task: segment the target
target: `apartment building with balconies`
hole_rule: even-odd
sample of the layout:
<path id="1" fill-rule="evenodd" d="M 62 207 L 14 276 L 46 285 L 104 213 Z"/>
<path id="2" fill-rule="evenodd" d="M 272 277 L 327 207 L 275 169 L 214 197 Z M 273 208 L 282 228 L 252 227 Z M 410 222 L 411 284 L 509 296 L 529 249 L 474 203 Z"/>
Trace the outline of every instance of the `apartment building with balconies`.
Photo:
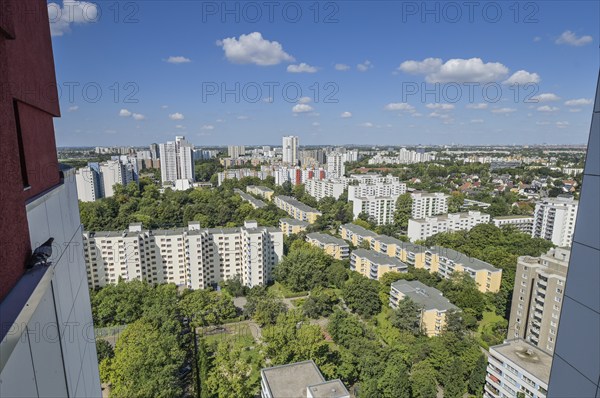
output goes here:
<path id="1" fill-rule="evenodd" d="M 328 179 L 321 180 L 323 179 L 312 178 L 307 180 L 305 183 L 305 191 L 318 201 L 326 197 L 331 197 L 338 199 L 344 192 L 344 191 L 348 186 L 348 179 L 344 178 Z"/>
<path id="2" fill-rule="evenodd" d="M 376 233 L 358 225 L 352 223 L 348 223 L 340 226 L 340 234 L 343 239 L 350 242 L 357 247 L 361 245 L 365 241 L 369 242 L 370 246 L 372 239 L 378 235 Z"/>
<path id="3" fill-rule="evenodd" d="M 558 197 L 556 198 L 546 198 L 536 203 L 534 214 L 534 219 L 531 236 L 535 238 L 542 238 L 550 241 L 557 246 L 564 247 L 570 247 L 572 242 L 579 202 L 571 197 Z"/>
<path id="4" fill-rule="evenodd" d="M 370 250 L 359 248 L 351 252 L 350 261 L 350 269 L 357 272 L 369 278 L 379 280 L 386 272 L 397 272 L 404 273 L 408 271 L 408 265 L 393 257 Z"/>
<path id="5" fill-rule="evenodd" d="M 289 214 L 293 218 L 297 220 L 304 221 L 308 222 L 309 224 L 313 224 L 319 216 L 323 215 L 321 212 L 303 203 L 292 197 L 280 195 L 281 196 L 275 196 L 273 200 L 275 205 Z"/>
<path id="6" fill-rule="evenodd" d="M 508 332 L 508 338 L 522 338 L 543 350 L 552 353 L 554 349 L 559 324 L 569 260 L 571 250 L 563 248 L 554 248 L 539 257 L 522 256 L 518 258 Z"/>
<path id="7" fill-rule="evenodd" d="M 237 194 L 246 202 L 248 202 L 254 209 L 258 209 L 263 208 L 267 206 L 267 204 L 261 200 L 256 198 L 255 197 L 244 192 L 239 189 L 235 188 L 234 191 Z"/>
<path id="8" fill-rule="evenodd" d="M 409 219 L 408 226 L 408 231 L 407 235 L 412 242 L 419 240 L 424 240 L 429 237 L 439 233 L 448 232 L 453 232 L 463 230 L 469 230 L 477 225 L 490 222 L 490 215 L 476 211 L 471 211 L 464 213 L 453 213 L 432 217 L 427 217 L 423 219 Z"/>
<path id="9" fill-rule="evenodd" d="M 289 236 L 293 234 L 297 234 L 306 231 L 310 224 L 308 222 L 289 218 L 283 218 L 279 220 L 279 227 L 282 232 L 285 236 Z"/>
<path id="10" fill-rule="evenodd" d="M 522 232 L 527 234 L 531 234 L 533 229 L 534 220 L 534 216 L 526 216 L 512 215 L 510 216 L 502 216 L 494 217 L 492 221 L 495 226 L 499 228 L 508 225 L 513 226 Z"/>
<path id="11" fill-rule="evenodd" d="M 274 190 L 270 188 L 264 186 L 260 186 L 250 185 L 246 187 L 246 192 L 254 195 L 259 196 L 267 200 L 271 201 L 274 194 Z"/>
<path id="12" fill-rule="evenodd" d="M 306 241 L 312 245 L 318 247 L 322 249 L 329 255 L 339 260 L 343 260 L 349 258 L 350 249 L 348 244 L 345 240 L 337 238 L 327 234 L 323 233 L 316 232 L 307 234 Z"/>
<path id="13" fill-rule="evenodd" d="M 437 192 L 431 193 L 416 192 L 411 194 L 412 203 L 411 208 L 411 218 L 416 219 L 421 219 L 438 215 L 448 213 L 448 201 L 450 196 L 446 194 Z"/>

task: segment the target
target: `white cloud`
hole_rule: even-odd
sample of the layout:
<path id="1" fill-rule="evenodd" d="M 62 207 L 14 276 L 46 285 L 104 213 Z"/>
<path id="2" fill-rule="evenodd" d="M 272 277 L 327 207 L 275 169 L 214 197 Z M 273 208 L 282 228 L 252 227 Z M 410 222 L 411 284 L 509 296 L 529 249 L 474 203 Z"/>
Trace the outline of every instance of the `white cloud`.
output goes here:
<path id="1" fill-rule="evenodd" d="M 304 96 L 306 97 L 301 97 L 298 101 L 298 103 L 303 104 L 309 103 L 313 100 L 309 97 Z"/>
<path id="2" fill-rule="evenodd" d="M 275 100 L 271 97 L 266 97 L 268 98 L 265 98 L 261 101 L 268 103 L 273 103 L 274 101 Z"/>
<path id="3" fill-rule="evenodd" d="M 569 126 L 569 122 L 567 121 L 557 121 L 555 124 L 557 128 L 565 128 Z"/>
<path id="4" fill-rule="evenodd" d="M 318 122 L 314 122 L 313 121 L 312 126 L 316 127 L 320 126 L 320 123 Z"/>
<path id="5" fill-rule="evenodd" d="M 560 100 L 560 97 L 553 93 L 543 93 L 538 95 L 531 98 L 533 100 L 539 102 L 547 102 L 556 101 Z"/>
<path id="6" fill-rule="evenodd" d="M 547 106 L 549 105 L 545 105 L 537 108 L 537 111 L 542 112 L 555 112 L 559 110 L 559 108 L 555 107 Z"/>
<path id="7" fill-rule="evenodd" d="M 50 25 L 51 36 L 61 36 L 71 31 L 71 24 L 82 24 L 99 22 L 99 11 L 97 5 L 93 3 L 83 1 L 65 0 L 63 2 L 63 7 L 56 3 L 49 3 L 47 6 Z"/>
<path id="8" fill-rule="evenodd" d="M 573 99 L 569 100 L 564 103 L 567 106 L 578 106 L 591 105 L 592 103 L 592 99 L 580 98 L 578 99 Z"/>
<path id="9" fill-rule="evenodd" d="M 472 119 L 471 118 L 470 123 L 475 124 L 484 123 L 484 120 L 482 119 Z"/>
<path id="10" fill-rule="evenodd" d="M 449 117 L 449 115 L 448 114 L 444 114 L 436 112 L 433 112 L 429 114 L 428 117 L 443 119 L 448 119 Z"/>
<path id="11" fill-rule="evenodd" d="M 342 112 L 340 116 L 342 118 L 350 118 L 352 117 L 352 113 L 348 111 L 344 111 L 346 112 Z"/>
<path id="12" fill-rule="evenodd" d="M 161 109 L 167 109 L 168 107 L 168 105 L 163 105 L 162 104 Z"/>
<path id="13" fill-rule="evenodd" d="M 492 110 L 491 112 L 493 113 L 502 114 L 506 114 L 511 113 L 516 111 L 516 109 L 512 108 L 505 107 L 503 108 L 497 108 Z"/>
<path id="14" fill-rule="evenodd" d="M 533 42 L 539 42 L 543 39 L 539 36 L 537 36 L 533 38 Z"/>
<path id="15" fill-rule="evenodd" d="M 75 106 L 77 105 L 73 106 L 72 106 L 68 108 L 68 112 L 74 112 L 78 110 L 79 108 L 79 106 Z"/>
<path id="16" fill-rule="evenodd" d="M 292 62 L 296 60 L 284 51 L 281 44 L 275 41 L 269 41 L 263 38 L 261 32 L 254 32 L 249 34 L 243 34 L 238 38 L 232 37 L 217 41 L 217 45 L 222 47 L 226 57 L 230 62 L 238 64 L 253 64 L 261 66 L 265 66 L 276 65 L 282 62 Z"/>
<path id="17" fill-rule="evenodd" d="M 511 75 L 508 79 L 502 83 L 509 85 L 513 84 L 522 85 L 530 83 L 539 83 L 541 77 L 536 73 L 531 73 L 524 70 L 519 70 Z"/>
<path id="18" fill-rule="evenodd" d="M 561 44 L 565 44 L 573 46 L 582 46 L 591 43 L 593 40 L 592 36 L 587 35 L 579 37 L 574 33 L 569 30 L 567 30 L 560 35 L 556 40 L 555 43 L 560 45 Z"/>
<path id="19" fill-rule="evenodd" d="M 422 61 L 406 61 L 401 64 L 398 69 L 407 73 L 425 75 L 425 80 L 429 83 L 470 82 L 487 83 L 497 81 L 505 77 L 509 71 L 507 67 L 500 63 L 494 62 L 484 63 L 480 58 L 460 59 L 449 59 L 445 63 L 439 58 L 428 58 Z"/>
<path id="20" fill-rule="evenodd" d="M 581 112 L 581 109 L 579 108 L 571 108 L 570 107 L 569 112 L 574 113 Z"/>
<path id="21" fill-rule="evenodd" d="M 180 113 L 176 112 L 177 113 L 169 114 L 169 118 L 172 120 L 182 120 L 184 119 L 184 115 Z"/>
<path id="22" fill-rule="evenodd" d="M 204 125 L 200 128 L 203 130 L 214 130 L 214 126 L 212 125 Z"/>
<path id="23" fill-rule="evenodd" d="M 551 123 L 547 121 L 536 121 L 536 125 L 545 126 L 545 125 L 549 125 Z"/>
<path id="24" fill-rule="evenodd" d="M 297 104 L 292 108 L 292 112 L 297 113 L 301 113 L 310 112 L 314 110 L 310 105 L 304 104 Z"/>
<path id="25" fill-rule="evenodd" d="M 455 108 L 456 107 L 452 104 L 440 103 L 430 103 L 425 106 L 430 109 L 446 110 L 450 110 Z"/>
<path id="26" fill-rule="evenodd" d="M 401 111 L 414 112 L 415 108 L 411 105 L 407 103 L 388 103 L 384 108 L 384 110 L 393 111 Z"/>
<path id="27" fill-rule="evenodd" d="M 364 127 L 369 128 L 374 127 L 373 123 L 369 122 L 366 122 L 359 125 L 362 127 Z"/>
<path id="28" fill-rule="evenodd" d="M 337 63 L 339 64 L 335 64 L 335 69 L 339 71 L 345 71 L 350 69 L 350 66 L 349 66 L 345 64 Z"/>
<path id="29" fill-rule="evenodd" d="M 124 117 L 130 117 L 132 114 L 129 110 L 125 109 L 121 109 L 119 112 L 119 116 Z"/>
<path id="30" fill-rule="evenodd" d="M 185 129 L 185 126 L 181 125 L 176 125 L 175 128 L 178 129 Z"/>
<path id="31" fill-rule="evenodd" d="M 469 109 L 474 109 L 479 110 L 486 109 L 488 108 L 488 104 L 486 103 L 475 103 L 471 104 L 468 104 L 466 107 Z"/>
<path id="32" fill-rule="evenodd" d="M 166 61 L 166 62 L 175 64 L 188 63 L 192 61 L 190 59 L 183 56 L 170 56 Z"/>
<path id="33" fill-rule="evenodd" d="M 240 115 L 235 118 L 238 120 L 245 120 L 249 119 L 249 117 L 245 115 Z"/>
<path id="34" fill-rule="evenodd" d="M 137 113 L 133 113 L 132 115 L 135 120 L 140 121 L 145 119 L 146 117 L 142 114 Z"/>
<path id="35" fill-rule="evenodd" d="M 364 61 L 364 62 L 357 65 L 357 69 L 361 72 L 364 72 L 374 67 L 371 61 L 367 60 Z"/>
<path id="36" fill-rule="evenodd" d="M 287 72 L 294 73 L 315 73 L 317 72 L 317 68 L 313 66 L 311 66 L 305 63 L 301 63 L 297 65 L 288 65 L 287 70 Z"/>

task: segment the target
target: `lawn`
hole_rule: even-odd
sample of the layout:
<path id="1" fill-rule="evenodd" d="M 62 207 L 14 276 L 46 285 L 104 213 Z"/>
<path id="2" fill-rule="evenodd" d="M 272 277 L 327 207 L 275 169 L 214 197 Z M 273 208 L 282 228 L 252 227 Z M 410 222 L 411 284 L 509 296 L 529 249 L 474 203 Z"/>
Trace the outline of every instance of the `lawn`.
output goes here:
<path id="1" fill-rule="evenodd" d="M 479 323 L 476 334 L 476 339 L 484 348 L 489 349 L 490 342 L 497 344 L 502 342 L 502 341 L 505 336 L 499 336 L 494 332 L 493 327 L 497 325 L 500 322 L 506 322 L 503 317 L 498 315 L 492 311 L 484 311 L 482 319 Z M 484 340 L 484 335 L 488 337 Z"/>
<path id="2" fill-rule="evenodd" d="M 277 297 L 284 298 L 292 298 L 304 296 L 308 294 L 308 292 L 294 292 L 290 290 L 290 289 L 278 282 L 275 282 L 273 285 L 268 288 L 268 290 L 275 294 Z"/>

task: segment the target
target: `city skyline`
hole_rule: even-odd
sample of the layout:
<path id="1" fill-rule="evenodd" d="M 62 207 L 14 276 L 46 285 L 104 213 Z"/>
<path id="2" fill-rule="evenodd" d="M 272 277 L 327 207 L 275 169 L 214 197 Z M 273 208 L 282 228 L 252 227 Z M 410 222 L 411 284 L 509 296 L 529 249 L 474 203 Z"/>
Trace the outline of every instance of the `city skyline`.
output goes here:
<path id="1" fill-rule="evenodd" d="M 70 2 L 49 4 L 62 116 L 56 123 L 58 146 L 133 145 L 163 141 L 175 135 L 186 135 L 194 145 L 239 145 L 257 142 L 274 144 L 284 135 L 296 135 L 306 145 L 345 143 L 367 144 L 374 141 L 380 144 L 481 144 L 586 143 L 593 93 L 589 82 L 594 80 L 597 66 L 596 3 L 580 2 L 567 9 L 551 2 L 519 3 L 519 8 L 496 2 L 502 16 L 495 18 L 490 7 L 475 10 L 470 23 L 467 9 L 459 10 L 461 17 L 454 23 L 453 10 L 436 2 L 438 10 L 421 10 L 418 2 L 384 3 L 372 8 L 360 3 L 322 3 L 318 10 L 305 3 L 293 3 L 302 13 L 295 23 L 289 6 L 286 15 L 275 9 L 270 22 L 265 8 L 257 20 L 252 20 L 249 8 L 233 2 L 230 9 L 219 9 L 221 3 L 182 3 L 180 7 L 166 7 L 164 2 L 143 3 L 131 2 L 130 8 L 121 7 L 118 13 L 99 4 L 75 7 Z M 101 68 L 105 56 L 118 61 L 119 68 Z M 89 17 L 68 19 L 65 8 Z M 88 43 L 111 43 L 100 52 Z M 160 37 L 153 31 L 160 24 Z M 299 87 L 303 94 L 292 93 Z"/>

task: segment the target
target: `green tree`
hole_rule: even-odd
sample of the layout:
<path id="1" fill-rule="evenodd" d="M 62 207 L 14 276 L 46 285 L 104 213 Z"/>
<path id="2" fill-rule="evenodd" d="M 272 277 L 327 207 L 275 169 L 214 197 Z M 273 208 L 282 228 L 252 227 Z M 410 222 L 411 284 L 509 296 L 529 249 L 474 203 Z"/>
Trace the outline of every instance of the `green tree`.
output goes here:
<path id="1" fill-rule="evenodd" d="M 248 356 L 244 355 L 242 349 L 233 343 L 226 341 L 219 343 L 215 356 L 214 365 L 209 375 L 206 385 L 212 394 L 220 398 L 236 397 L 245 398 L 249 398 L 254 397 L 258 392 L 259 386 L 257 378 L 251 378 L 253 371 L 253 366 L 251 360 Z"/>
<path id="2" fill-rule="evenodd" d="M 235 318 L 237 314 L 236 308 L 230 296 L 223 292 L 217 292 L 209 290 L 200 289 L 198 290 L 186 290 L 183 294 L 179 304 L 182 314 L 194 320 L 202 326 L 220 324 L 225 320 Z"/>
<path id="3" fill-rule="evenodd" d="M 262 326 L 267 325 L 274 324 L 280 314 L 286 311 L 286 307 L 282 300 L 276 297 L 261 286 L 251 288 L 247 296 L 247 302 L 244 310 L 246 315 L 250 316 L 258 323 Z"/>
<path id="4" fill-rule="evenodd" d="M 306 291 L 318 286 L 323 286 L 327 284 L 327 270 L 334 260 L 322 250 L 305 242 L 296 241 L 292 245 L 288 254 L 275 268 L 275 279 L 283 283 L 293 291 Z"/>
<path id="5" fill-rule="evenodd" d="M 375 280 L 371 280 L 359 274 L 356 274 L 347 281 L 342 289 L 342 295 L 346 304 L 351 310 L 364 317 L 369 317 L 378 313 L 381 308 L 381 302 L 379 298 L 379 283 Z"/>
<path id="6" fill-rule="evenodd" d="M 337 304 L 338 300 L 336 296 L 332 291 L 316 288 L 311 292 L 310 296 L 306 299 L 302 305 L 302 310 L 305 315 L 310 318 L 316 319 L 323 316 L 329 316 L 333 311 L 333 307 Z"/>
<path id="7" fill-rule="evenodd" d="M 382 398 L 411 397 L 411 384 L 409 379 L 408 370 L 405 364 L 399 360 L 391 360 L 387 365 L 383 374 L 378 381 L 378 389 L 380 390 Z"/>
<path id="8" fill-rule="evenodd" d="M 455 358 L 447 362 L 443 368 L 441 375 L 444 388 L 444 398 L 462 398 L 466 390 L 466 384 L 464 380 L 464 372 L 462 363 L 460 358 Z"/>
<path id="9" fill-rule="evenodd" d="M 392 325 L 404 331 L 417 335 L 422 333 L 421 326 L 421 307 L 408 297 L 399 301 L 396 309 L 394 309 L 390 318 Z"/>
<path id="10" fill-rule="evenodd" d="M 396 202 L 396 210 L 394 216 L 394 220 L 395 224 L 405 230 L 408 226 L 408 221 L 411 216 L 412 210 L 412 198 L 410 193 L 406 193 L 399 196 Z"/>
<path id="11" fill-rule="evenodd" d="M 114 355 L 114 351 L 112 346 L 108 341 L 101 339 L 97 339 L 96 341 L 97 357 L 98 363 L 99 363 L 106 358 L 112 358 Z"/>
<path id="12" fill-rule="evenodd" d="M 477 396 L 481 396 L 483 392 L 483 388 L 485 384 L 485 380 L 486 374 L 487 363 L 486 359 L 484 355 L 480 355 L 479 359 L 478 359 L 474 368 L 471 372 L 468 383 L 468 388 L 470 393 Z"/>
<path id="13" fill-rule="evenodd" d="M 426 361 L 421 361 L 412 366 L 411 371 L 410 380 L 412 387 L 413 398 L 435 398 L 437 395 L 437 372 L 430 362 Z"/>

